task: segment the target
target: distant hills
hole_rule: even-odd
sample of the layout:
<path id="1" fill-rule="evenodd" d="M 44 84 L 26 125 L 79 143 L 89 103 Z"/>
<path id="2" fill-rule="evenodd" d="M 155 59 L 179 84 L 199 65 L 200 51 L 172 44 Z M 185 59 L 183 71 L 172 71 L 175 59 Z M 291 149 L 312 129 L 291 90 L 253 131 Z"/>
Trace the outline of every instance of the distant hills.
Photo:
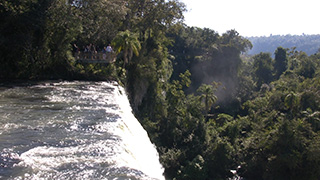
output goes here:
<path id="1" fill-rule="evenodd" d="M 264 36 L 258 37 L 247 37 L 252 43 L 253 44 L 253 48 L 247 54 L 252 55 L 257 54 L 261 52 L 270 52 L 273 56 L 277 47 L 281 46 L 284 48 L 289 48 L 296 47 L 296 50 L 305 52 L 309 55 L 316 54 L 320 47 L 320 34 L 318 35 L 271 35 L 268 37 Z"/>

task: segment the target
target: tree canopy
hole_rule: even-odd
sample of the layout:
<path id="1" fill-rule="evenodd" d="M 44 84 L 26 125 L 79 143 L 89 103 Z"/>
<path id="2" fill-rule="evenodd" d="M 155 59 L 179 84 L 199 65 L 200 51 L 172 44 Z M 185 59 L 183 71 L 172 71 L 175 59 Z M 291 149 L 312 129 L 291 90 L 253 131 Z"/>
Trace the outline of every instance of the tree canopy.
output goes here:
<path id="1" fill-rule="evenodd" d="M 308 55 L 312 55 L 318 52 L 318 50 L 320 47 L 320 35 L 308 35 L 302 34 L 304 35 L 275 35 L 256 37 L 247 37 L 252 43 L 253 44 L 253 48 L 249 51 L 248 50 L 248 54 L 253 55 L 262 52 L 273 53 L 277 47 L 289 48 L 296 47 L 298 51 L 302 51 L 307 53 Z"/>

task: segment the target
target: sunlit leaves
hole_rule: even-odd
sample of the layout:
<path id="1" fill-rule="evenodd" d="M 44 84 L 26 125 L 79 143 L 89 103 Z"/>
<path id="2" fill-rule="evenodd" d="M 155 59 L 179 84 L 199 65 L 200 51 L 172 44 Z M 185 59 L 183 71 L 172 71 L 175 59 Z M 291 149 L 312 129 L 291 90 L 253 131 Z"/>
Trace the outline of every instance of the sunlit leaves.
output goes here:
<path id="1" fill-rule="evenodd" d="M 217 83 L 213 83 L 213 85 L 209 85 L 203 84 L 198 88 L 197 92 L 201 94 L 200 95 L 199 100 L 205 104 L 205 114 L 209 113 L 209 111 L 213 105 L 217 100 L 217 95 L 216 97 L 215 93 L 217 89 L 218 84 Z"/>
<path id="2" fill-rule="evenodd" d="M 124 63 L 128 63 L 132 58 L 134 53 L 137 56 L 139 56 L 139 52 L 141 48 L 141 45 L 139 40 L 137 34 L 133 33 L 128 30 L 125 31 L 122 31 L 118 33 L 115 37 L 112 42 L 112 46 L 113 46 L 117 53 L 119 53 L 122 51 L 123 51 Z"/>

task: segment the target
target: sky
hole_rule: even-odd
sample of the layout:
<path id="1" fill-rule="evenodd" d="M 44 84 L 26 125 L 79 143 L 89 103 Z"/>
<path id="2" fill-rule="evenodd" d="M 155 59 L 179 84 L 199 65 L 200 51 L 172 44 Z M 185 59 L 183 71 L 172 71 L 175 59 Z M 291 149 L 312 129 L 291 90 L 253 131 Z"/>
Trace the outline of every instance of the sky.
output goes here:
<path id="1" fill-rule="evenodd" d="M 312 34 L 320 34 L 320 0 L 179 0 L 186 4 L 188 11 L 184 13 L 185 19 L 185 23 L 189 26 L 196 26 L 202 28 L 209 28 L 214 30 L 221 34 L 229 30 L 234 29 L 239 32 L 241 36 L 259 36 L 280 35 L 285 35 L 289 34 L 293 35 Z"/>

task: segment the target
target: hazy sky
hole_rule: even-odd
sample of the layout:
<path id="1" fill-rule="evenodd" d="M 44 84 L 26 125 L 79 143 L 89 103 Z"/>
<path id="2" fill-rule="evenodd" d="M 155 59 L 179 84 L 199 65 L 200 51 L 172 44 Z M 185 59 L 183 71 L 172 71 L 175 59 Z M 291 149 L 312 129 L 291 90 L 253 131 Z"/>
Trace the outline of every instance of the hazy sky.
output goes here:
<path id="1" fill-rule="evenodd" d="M 260 36 L 264 35 L 269 36 L 270 34 L 277 35 L 284 35 L 288 34 L 295 35 L 301 35 L 302 33 L 309 34 L 320 34 L 320 0 L 180 0 L 187 5 L 188 12 L 185 13 L 185 23 L 189 26 L 195 26 L 203 28 L 206 27 L 217 31 L 221 34 L 228 30 L 233 29 L 237 30 L 242 36 Z"/>

